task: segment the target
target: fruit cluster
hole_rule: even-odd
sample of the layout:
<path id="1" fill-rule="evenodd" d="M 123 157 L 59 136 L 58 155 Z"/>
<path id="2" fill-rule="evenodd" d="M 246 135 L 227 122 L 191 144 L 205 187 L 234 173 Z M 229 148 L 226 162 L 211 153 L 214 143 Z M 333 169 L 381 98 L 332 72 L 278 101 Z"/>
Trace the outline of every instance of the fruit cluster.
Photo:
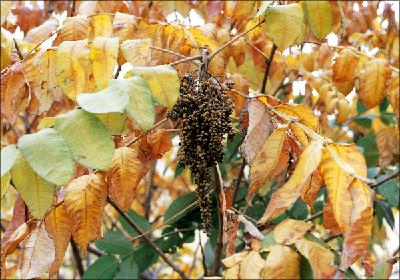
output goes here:
<path id="1" fill-rule="evenodd" d="M 210 189 L 211 177 L 209 169 L 222 160 L 223 155 L 222 150 L 222 142 L 227 134 L 232 138 L 234 135 L 232 128 L 230 116 L 233 108 L 233 103 L 230 97 L 225 93 L 224 89 L 217 80 L 209 76 L 201 79 L 186 73 L 181 81 L 180 94 L 177 102 L 168 115 L 171 120 L 180 120 L 180 136 L 181 140 L 178 155 L 178 165 L 189 167 L 193 175 L 194 181 L 197 186 L 196 192 L 199 198 L 199 206 L 201 213 L 203 230 L 210 235 L 211 217 L 211 208 Z"/>

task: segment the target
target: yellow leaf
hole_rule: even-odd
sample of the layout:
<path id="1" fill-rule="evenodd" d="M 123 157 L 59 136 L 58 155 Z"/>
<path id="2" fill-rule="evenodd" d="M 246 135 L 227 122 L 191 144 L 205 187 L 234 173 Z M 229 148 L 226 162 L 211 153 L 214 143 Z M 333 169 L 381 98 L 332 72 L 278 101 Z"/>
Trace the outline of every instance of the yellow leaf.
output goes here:
<path id="1" fill-rule="evenodd" d="M 391 106 L 392 106 L 393 110 L 397 115 L 398 119 L 400 117 L 399 104 L 400 97 L 399 94 L 399 76 L 398 76 L 392 80 L 390 84 L 389 90 L 388 90 L 387 94 L 389 98 Z"/>
<path id="2" fill-rule="evenodd" d="M 119 38 L 121 42 L 126 40 L 129 39 L 133 39 L 137 28 L 135 27 L 139 24 L 139 19 L 135 16 L 123 13 L 117 12 L 114 17 L 113 22 L 113 30 L 114 36 Z"/>
<path id="3" fill-rule="evenodd" d="M 230 268 L 229 268 L 225 271 L 224 278 L 225 279 L 239 279 L 240 265 L 238 264 L 234 266 Z"/>
<path id="4" fill-rule="evenodd" d="M 332 75 L 335 82 L 344 82 L 353 80 L 355 75 L 355 71 L 357 67 L 359 58 L 354 52 L 347 48 L 342 50 L 341 50 L 339 54 L 335 59 L 335 61 L 332 67 L 333 73 Z"/>
<path id="5" fill-rule="evenodd" d="M 115 67 L 117 64 L 117 59 L 119 47 L 119 38 L 112 38 L 96 37 L 93 42 L 91 46 L 90 53 L 89 57 L 92 64 L 93 74 L 94 78 L 97 88 L 97 90 L 101 90 L 107 87 L 109 83 L 109 80 L 113 78 L 113 74 Z"/>
<path id="6" fill-rule="evenodd" d="M 149 50 L 151 44 L 151 40 L 149 39 L 141 39 L 139 40 L 127 40 L 121 43 L 121 51 L 123 56 L 126 60 L 126 61 L 130 63 L 134 66 L 146 66 L 146 63 L 151 60 L 150 58 L 150 54 L 151 54 Z"/>
<path id="7" fill-rule="evenodd" d="M 300 279 L 300 255 L 294 250 L 287 246 L 276 244 L 271 247 L 270 252 L 267 257 L 264 268 L 261 273 L 262 279 Z"/>
<path id="8" fill-rule="evenodd" d="M 389 78 L 390 74 L 390 70 L 387 66 L 386 60 L 382 59 L 372 59 L 364 64 L 364 68 L 360 78 L 359 98 L 365 105 L 368 109 L 380 104 L 385 96 L 386 83 Z"/>
<path id="9" fill-rule="evenodd" d="M 302 35 L 303 18 L 304 16 L 302 7 L 296 3 L 292 3 L 292 4 L 276 6 L 269 6 L 265 14 L 266 26 L 267 31 L 269 35 L 272 39 L 275 45 L 277 45 L 278 49 L 282 51 L 289 47 L 295 43 L 296 39 Z"/>
<path id="10" fill-rule="evenodd" d="M 376 138 L 376 143 L 378 148 L 379 154 L 379 164 L 382 168 L 388 165 L 393 161 L 394 155 L 399 155 L 399 130 L 395 127 L 386 127 L 378 131 Z"/>
<path id="11" fill-rule="evenodd" d="M 258 100 L 252 99 L 248 104 L 248 109 L 249 123 L 246 136 L 244 140 L 243 149 L 247 161 L 251 166 L 253 161 L 261 150 L 265 142 L 268 137 L 272 132 L 273 128 L 273 124 L 270 116 L 265 105 Z"/>
<path id="12" fill-rule="evenodd" d="M 22 279 L 27 279 L 36 278 L 40 277 L 47 272 L 55 258 L 55 246 L 52 238 L 48 234 L 46 230 L 44 222 L 40 222 L 38 226 L 33 230 L 29 237 L 25 240 L 24 245 L 24 250 L 23 250 L 19 267 Z"/>
<path id="13" fill-rule="evenodd" d="M 222 260 L 222 264 L 223 263 L 225 267 L 230 268 L 231 268 L 242 262 L 243 260 L 249 253 L 248 251 L 242 251 L 244 252 L 237 253 L 226 258 Z"/>
<path id="14" fill-rule="evenodd" d="M 251 164 L 250 169 L 250 175 L 249 175 L 251 183 L 246 199 L 249 204 L 251 195 L 256 192 L 259 188 L 270 175 L 273 170 L 275 169 L 279 162 L 281 156 L 285 141 L 287 133 L 287 128 L 278 128 L 269 136 L 263 145 L 262 149 L 257 155 L 254 160 Z"/>
<path id="15" fill-rule="evenodd" d="M 4 23 L 12 7 L 15 3 L 12 1 L 2 1 L 1 4 L 1 26 Z"/>
<path id="16" fill-rule="evenodd" d="M 26 82 L 28 83 L 31 96 L 31 98 L 35 97 L 39 103 L 38 110 L 38 114 L 48 111 L 53 102 L 56 95 L 58 95 L 59 91 L 56 78 L 56 52 L 54 49 L 50 49 L 44 52 L 38 52 L 37 54 L 27 57 L 23 62 L 23 71 L 25 78 Z"/>
<path id="17" fill-rule="evenodd" d="M 76 41 L 85 39 L 88 37 L 89 27 L 89 21 L 86 17 L 82 16 L 77 16 L 73 17 L 68 17 L 64 20 L 60 31 L 54 42 L 54 46 L 58 46 L 61 43 L 65 41 Z"/>
<path id="18" fill-rule="evenodd" d="M 276 105 L 275 109 L 280 112 L 294 117 L 298 118 L 300 122 L 307 126 L 315 131 L 317 131 L 319 123 L 317 118 L 314 115 L 312 111 L 309 107 L 302 104 L 297 105 L 289 104 L 281 104 L 277 106 Z"/>
<path id="19" fill-rule="evenodd" d="M 49 234 L 53 240 L 55 245 L 55 259 L 51 266 L 49 270 L 49 278 L 57 278 L 59 269 L 70 241 L 70 238 L 72 233 L 73 221 L 68 215 L 64 204 L 59 204 L 49 212 L 45 219 L 46 228 Z"/>
<path id="20" fill-rule="evenodd" d="M 11 33 L 7 30 L 2 27 L 1 28 L 1 69 L 5 68 L 11 64 L 11 58 L 12 52 L 14 45 L 13 37 Z"/>
<path id="21" fill-rule="evenodd" d="M 260 255 L 257 251 L 251 251 L 243 260 L 240 265 L 240 270 L 239 275 L 240 279 L 259 279 L 260 277 L 260 273 L 264 266 L 265 262 L 265 261 Z"/>
<path id="22" fill-rule="evenodd" d="M 333 214 L 343 235 L 347 231 L 350 225 L 350 215 L 352 207 L 352 202 L 349 187 L 353 179 L 353 178 L 344 171 L 341 166 L 340 167 L 332 155 L 325 147 L 320 165 L 320 171 L 327 187 L 328 197 L 332 207 Z M 365 160 L 356 145 L 338 145 L 330 144 L 330 148 L 334 150 L 343 162 L 353 168 L 356 173 L 361 176 L 366 176 L 367 172 Z"/>
<path id="23" fill-rule="evenodd" d="M 351 226 L 344 236 L 343 250 L 341 260 L 341 268 L 345 270 L 358 259 L 361 257 L 365 257 L 369 252 L 368 248 L 369 244 L 369 239 L 371 235 L 373 218 L 373 191 L 368 186 L 357 179 L 355 179 L 349 188 L 350 190 L 351 196 L 353 203 L 353 208 L 351 212 Z"/>
<path id="24" fill-rule="evenodd" d="M 85 255 L 88 243 L 96 239 L 100 236 L 102 224 L 102 215 L 104 207 L 106 203 L 107 193 L 107 187 L 102 174 L 91 174 L 79 177 L 70 182 L 66 189 L 66 192 L 64 202 L 67 212 L 74 222 L 73 229 L 73 238 Z"/>
<path id="25" fill-rule="evenodd" d="M 305 10 L 306 18 L 311 30 L 317 39 L 321 40 L 325 38 L 332 30 L 333 15 L 331 6 L 328 1 L 304 1 Z"/>
<path id="26" fill-rule="evenodd" d="M 276 242 L 281 244 L 288 245 L 294 244 L 296 240 L 304 236 L 304 235 L 307 231 L 311 229 L 312 225 L 303 221 L 290 219 L 287 219 L 277 225 L 274 230 L 273 233 L 274 238 Z"/>
<path id="27" fill-rule="evenodd" d="M 137 187 L 141 180 L 146 174 L 149 168 L 148 162 L 141 162 L 138 158 L 138 154 L 136 150 L 128 147 L 122 147 L 115 150 L 115 151 L 107 177 L 107 182 L 109 189 L 110 196 L 115 203 L 125 211 L 128 211 L 135 196 L 137 189 Z"/>
<path id="28" fill-rule="evenodd" d="M 101 14 L 97 14 L 89 16 L 89 24 L 90 28 L 89 39 L 93 39 L 97 37 L 111 37 L 113 33 L 113 30 L 112 15 L 107 13 L 102 14 L 101 12 Z"/>
<path id="29" fill-rule="evenodd" d="M 64 41 L 59 45 L 57 53 L 57 59 L 56 74 L 58 83 L 64 94 L 74 101 L 76 101 L 76 96 L 84 92 L 91 92 L 94 88 L 94 82 L 92 76 L 92 70 L 89 58 L 89 49 L 87 46 L 88 40 L 81 40 L 79 41 Z"/>
<path id="30" fill-rule="evenodd" d="M 300 143 L 302 147 L 306 147 L 309 143 L 308 137 L 307 136 L 302 128 L 297 125 L 299 124 L 291 123 L 290 126 L 290 128 L 292 132 L 296 138 Z"/>
<path id="31" fill-rule="evenodd" d="M 302 238 L 302 239 L 297 240 L 295 244 L 298 251 L 305 257 L 306 257 L 310 264 L 313 272 L 314 279 L 331 279 L 336 273 L 336 269 L 334 266 L 334 256 L 332 252 L 328 249 L 314 242 Z"/>
<path id="32" fill-rule="evenodd" d="M 292 175 L 286 183 L 280 188 L 274 192 L 262 218 L 258 221 L 261 225 L 278 216 L 288 209 L 296 200 L 300 196 L 302 188 L 311 174 L 318 166 L 321 160 L 323 144 L 321 141 L 313 140 L 301 154 Z"/>

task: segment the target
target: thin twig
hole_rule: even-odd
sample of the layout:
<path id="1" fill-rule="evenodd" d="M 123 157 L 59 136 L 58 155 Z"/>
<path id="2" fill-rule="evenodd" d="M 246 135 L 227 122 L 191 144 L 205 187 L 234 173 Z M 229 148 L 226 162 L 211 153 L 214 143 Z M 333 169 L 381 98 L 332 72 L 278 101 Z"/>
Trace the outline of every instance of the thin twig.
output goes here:
<path id="1" fill-rule="evenodd" d="M 189 62 L 196 60 L 202 59 L 200 58 L 202 57 L 198 55 L 198 56 L 187 57 L 183 59 L 169 63 L 170 66 L 174 66 L 182 63 Z"/>
<path id="2" fill-rule="evenodd" d="M 17 53 L 20 60 L 23 60 L 23 56 L 19 47 L 16 40 L 15 39 L 14 37 L 13 39 Z"/>
<path id="3" fill-rule="evenodd" d="M 255 50 L 263 56 L 264 60 L 268 63 L 270 62 L 270 57 L 269 57 L 262 51 L 258 48 L 252 44 L 247 40 L 246 39 L 246 43 Z"/>
<path id="4" fill-rule="evenodd" d="M 219 197 L 220 194 L 223 190 L 223 181 L 220 170 L 218 164 L 216 164 L 214 168 L 215 180 L 216 188 L 216 192 L 215 194 L 217 202 L 217 206 L 219 226 L 219 234 L 216 246 L 215 253 L 215 257 L 214 261 L 213 272 L 212 272 L 214 276 L 219 274 L 219 270 L 222 264 L 223 239 L 223 221 L 224 223 L 223 217 L 222 208 L 220 204 Z"/>
<path id="5" fill-rule="evenodd" d="M 103 256 L 104 254 L 98 250 L 90 246 L 88 246 L 87 251 L 99 257 Z"/>
<path id="6" fill-rule="evenodd" d="M 150 238 L 145 235 L 142 235 L 143 239 L 168 265 L 184 279 L 189 279 L 186 274 L 169 259 L 165 254 Z M 120 208 L 110 199 L 112 198 L 108 198 L 108 202 L 112 205 L 125 220 L 138 234 L 143 234 L 143 232 L 137 224 Z"/>
<path id="7" fill-rule="evenodd" d="M 257 24 L 251 28 L 236 36 L 228 42 L 223 45 L 220 47 L 209 56 L 209 60 L 210 60 L 214 57 L 220 52 L 227 47 L 242 37 L 253 30 L 258 27 L 266 21 L 264 19 Z"/>
<path id="8" fill-rule="evenodd" d="M 147 189 L 146 190 L 144 206 L 145 212 L 145 217 L 148 221 L 151 211 L 151 202 L 153 190 L 153 179 L 155 172 L 156 160 L 153 160 L 151 163 L 150 169 L 147 175 L 146 185 Z"/>
<path id="9" fill-rule="evenodd" d="M 70 241 L 74 257 L 77 267 L 80 277 L 81 279 L 84 273 L 84 269 L 82 263 L 82 258 L 81 258 L 79 250 L 74 240 L 71 237 Z"/>
<path id="10" fill-rule="evenodd" d="M 171 54 L 172 55 L 174 55 L 184 59 L 187 58 L 187 57 L 183 55 L 173 51 L 166 49 L 154 46 L 150 46 L 150 49 L 156 50 Z"/>
<path id="11" fill-rule="evenodd" d="M 122 68 L 122 67 L 119 63 L 117 69 L 117 70 L 114 76 L 114 79 L 117 79 Z"/>
<path id="12" fill-rule="evenodd" d="M 246 161 L 245 158 L 243 158 L 241 166 L 238 177 L 235 187 L 234 192 L 235 190 L 235 193 L 233 197 L 235 198 L 235 195 L 237 191 L 238 190 L 242 180 L 242 178 L 244 174 L 244 170 L 246 165 Z"/>
<path id="13" fill-rule="evenodd" d="M 266 67 L 262 84 L 261 90 L 261 94 L 265 94 L 266 92 L 266 86 L 268 78 L 268 77 L 272 63 L 274 55 L 277 49 L 277 47 L 274 43 L 271 50 L 271 53 L 269 57 L 269 63 L 268 61 Z"/>

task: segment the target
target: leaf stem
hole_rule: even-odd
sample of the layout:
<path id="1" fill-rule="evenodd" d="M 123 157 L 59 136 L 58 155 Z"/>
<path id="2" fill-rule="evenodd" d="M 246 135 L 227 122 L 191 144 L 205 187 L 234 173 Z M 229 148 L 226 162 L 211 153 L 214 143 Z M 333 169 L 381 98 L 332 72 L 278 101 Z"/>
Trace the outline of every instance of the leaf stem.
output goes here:
<path id="1" fill-rule="evenodd" d="M 184 279 L 189 279 L 187 275 L 177 266 L 168 258 L 165 254 L 150 238 L 145 235 L 142 235 L 143 239 L 168 265 Z M 110 197 L 109 196 L 108 201 L 117 211 L 134 230 L 139 234 L 143 234 L 143 232 L 137 224 L 120 208 L 112 201 Z"/>

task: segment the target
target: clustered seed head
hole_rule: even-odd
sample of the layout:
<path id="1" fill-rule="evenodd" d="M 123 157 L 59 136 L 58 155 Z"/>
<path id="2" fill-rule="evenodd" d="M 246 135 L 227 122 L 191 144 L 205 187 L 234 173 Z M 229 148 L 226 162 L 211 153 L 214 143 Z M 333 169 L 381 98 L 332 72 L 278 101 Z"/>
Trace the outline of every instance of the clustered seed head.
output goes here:
<path id="1" fill-rule="evenodd" d="M 233 138 L 234 134 L 232 128 L 230 116 L 232 112 L 233 106 L 232 100 L 225 92 L 221 85 L 210 77 L 200 79 L 189 74 L 185 74 L 181 81 L 180 90 L 180 94 L 177 102 L 169 113 L 169 117 L 173 120 L 180 120 L 181 136 L 180 148 L 178 152 L 178 165 L 189 167 L 194 178 L 194 181 L 197 186 L 196 193 L 199 198 L 199 206 L 201 213 L 203 230 L 209 235 L 211 223 L 211 200 L 209 196 L 211 179 L 209 168 L 221 161 L 223 156 L 222 148 L 222 143 L 227 133 L 229 138 Z"/>

